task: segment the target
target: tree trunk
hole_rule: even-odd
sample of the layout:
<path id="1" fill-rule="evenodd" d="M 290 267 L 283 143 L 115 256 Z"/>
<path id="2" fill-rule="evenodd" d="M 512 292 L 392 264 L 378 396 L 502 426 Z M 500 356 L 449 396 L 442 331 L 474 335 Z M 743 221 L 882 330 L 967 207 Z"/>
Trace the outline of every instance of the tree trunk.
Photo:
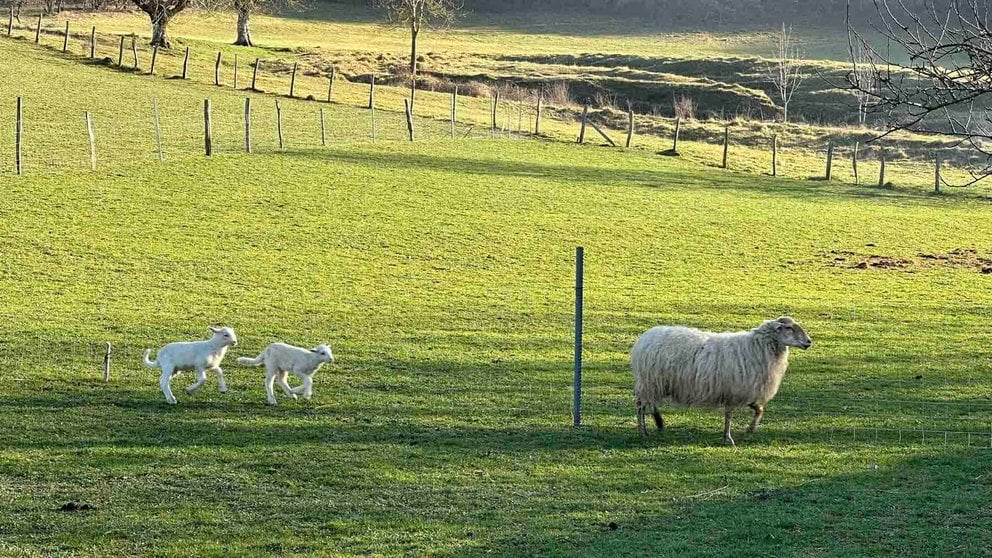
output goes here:
<path id="1" fill-rule="evenodd" d="M 410 65 L 411 75 L 415 76 L 417 69 L 417 45 L 419 30 L 414 23 L 411 27 L 411 54 Z"/>
<path id="2" fill-rule="evenodd" d="M 251 37 L 249 24 L 250 12 L 248 9 L 238 7 L 237 35 L 235 45 L 244 46 L 254 46 Z"/>
<path id="3" fill-rule="evenodd" d="M 167 27 L 172 16 L 162 10 L 161 12 L 151 15 L 152 31 L 151 46 L 168 49 L 172 47 L 171 41 L 167 33 Z"/>

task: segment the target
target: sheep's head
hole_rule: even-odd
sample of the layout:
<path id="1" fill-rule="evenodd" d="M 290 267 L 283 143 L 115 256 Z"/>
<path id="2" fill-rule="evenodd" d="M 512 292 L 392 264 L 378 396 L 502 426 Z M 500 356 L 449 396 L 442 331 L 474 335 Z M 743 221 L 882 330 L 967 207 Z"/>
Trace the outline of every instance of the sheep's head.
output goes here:
<path id="1" fill-rule="evenodd" d="M 239 343 L 233 329 L 229 327 L 220 327 L 222 328 L 209 327 L 209 329 L 213 334 L 213 339 L 221 342 L 222 346 L 227 346 L 231 345 L 235 346 Z"/>
<path id="2" fill-rule="evenodd" d="M 334 361 L 334 358 L 330 347 L 325 344 L 321 344 L 311 349 L 311 352 L 317 354 L 320 358 L 322 362 L 331 363 Z"/>
<path id="3" fill-rule="evenodd" d="M 799 323 L 787 316 L 783 316 L 775 320 L 770 321 L 763 324 L 769 332 L 782 346 L 795 347 L 802 349 L 808 349 L 812 343 L 811 339 Z"/>

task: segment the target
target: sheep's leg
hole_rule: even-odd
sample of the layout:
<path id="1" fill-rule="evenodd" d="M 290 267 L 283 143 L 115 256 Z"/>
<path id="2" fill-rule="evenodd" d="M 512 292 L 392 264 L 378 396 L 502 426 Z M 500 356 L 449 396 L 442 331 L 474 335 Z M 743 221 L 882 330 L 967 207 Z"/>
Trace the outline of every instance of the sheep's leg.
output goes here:
<path id="1" fill-rule="evenodd" d="M 268 404 L 274 406 L 278 404 L 274 395 L 274 382 L 278 370 L 274 368 L 268 368 L 265 379 L 265 388 L 267 396 L 267 400 Z"/>
<path id="2" fill-rule="evenodd" d="M 665 426 L 664 419 L 656 406 L 653 409 L 652 415 L 657 428 L 659 431 L 664 430 Z"/>
<path id="3" fill-rule="evenodd" d="M 642 437 L 647 437 L 648 434 L 646 426 L 646 408 L 639 399 L 636 402 L 637 420 L 637 424 L 638 430 Z"/>
<path id="4" fill-rule="evenodd" d="M 196 369 L 197 375 L 197 379 L 195 383 L 187 387 L 186 390 L 187 393 L 192 394 L 199 390 L 206 381 L 206 369 Z"/>
<path id="5" fill-rule="evenodd" d="M 172 392 L 170 384 L 174 372 L 172 368 L 164 366 L 162 368 L 162 373 L 160 379 L 160 387 L 168 404 L 176 405 L 177 401 Z"/>
<path id="6" fill-rule="evenodd" d="M 275 380 L 287 396 L 295 400 L 297 399 L 297 396 L 290 387 L 287 382 L 287 372 L 284 371 L 277 373 Z"/>
<path id="7" fill-rule="evenodd" d="M 223 370 L 218 366 L 215 370 L 218 376 L 218 381 L 219 391 L 222 393 L 228 393 L 228 387 L 225 381 Z"/>
<path id="8" fill-rule="evenodd" d="M 747 427 L 747 432 L 753 434 L 758 428 L 764 412 L 764 406 L 754 403 L 749 405 L 754 411 L 754 415 L 752 420 L 748 428 Z"/>
<path id="9" fill-rule="evenodd" d="M 731 422 L 733 411 L 732 407 L 727 407 L 725 411 L 725 420 L 724 425 L 723 444 L 730 446 L 735 446 L 734 440 L 732 439 L 730 431 L 731 429 Z"/>

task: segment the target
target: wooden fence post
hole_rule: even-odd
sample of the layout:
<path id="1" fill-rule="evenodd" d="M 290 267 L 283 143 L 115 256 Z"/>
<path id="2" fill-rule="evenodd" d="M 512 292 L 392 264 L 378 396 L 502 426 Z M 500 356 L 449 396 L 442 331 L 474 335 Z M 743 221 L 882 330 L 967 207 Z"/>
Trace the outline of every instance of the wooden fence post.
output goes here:
<path id="1" fill-rule="evenodd" d="M 587 122 L 587 118 L 589 107 L 588 102 L 584 106 L 580 124 L 580 133 L 578 138 L 576 142 L 580 144 L 584 143 L 586 126 Z"/>
<path id="2" fill-rule="evenodd" d="M 291 79 L 289 94 L 290 99 L 295 97 L 295 88 L 296 78 L 298 66 L 298 62 L 294 62 Z"/>
<path id="3" fill-rule="evenodd" d="M 23 124 L 22 101 L 22 97 L 17 97 L 16 102 L 15 125 L 15 167 L 17 175 L 22 175 L 23 167 L 23 153 L 22 149 L 23 137 Z"/>
<path id="4" fill-rule="evenodd" d="M 212 136 L 211 113 L 211 105 L 209 99 L 204 99 L 204 138 L 205 156 L 212 156 Z"/>
<path id="5" fill-rule="evenodd" d="M 536 109 L 535 130 L 535 135 L 540 135 L 541 123 L 543 108 L 544 87 L 542 87 L 539 92 Z"/>
<path id="6" fill-rule="evenodd" d="M 233 81 L 233 87 L 236 91 L 238 88 L 238 79 L 239 59 L 238 54 L 235 54 L 234 57 Z"/>
<path id="7" fill-rule="evenodd" d="M 327 98 L 327 102 L 331 103 L 333 99 L 333 90 L 335 82 L 336 76 L 336 68 L 332 66 L 329 80 Z"/>
<path id="8" fill-rule="evenodd" d="M 123 67 L 123 57 L 125 37 L 122 35 L 119 42 L 119 54 L 117 63 L 118 67 Z"/>
<path id="9" fill-rule="evenodd" d="M 95 141 L 95 135 L 90 112 L 84 112 L 88 138 L 89 152 L 90 166 L 92 171 L 96 171 L 97 167 L 97 161 Z"/>
<path id="10" fill-rule="evenodd" d="M 628 150 L 631 146 L 634 133 L 634 128 L 635 126 L 633 108 L 632 102 L 628 99 L 627 102 L 628 124 L 628 129 L 625 146 Z"/>
<path id="11" fill-rule="evenodd" d="M 218 51 L 216 56 L 214 76 L 214 82 L 215 86 L 220 86 L 220 67 L 222 59 L 222 55 L 221 51 Z"/>
<path id="12" fill-rule="evenodd" d="M 8 37 L 12 35 L 12 30 L 14 18 L 14 8 L 12 4 L 9 7 L 8 23 L 7 28 L 7 35 Z"/>
<path id="13" fill-rule="evenodd" d="M 244 145 L 246 153 L 251 154 L 252 152 L 251 119 L 251 98 L 246 96 L 244 110 Z"/>
<path id="14" fill-rule="evenodd" d="M 372 73 L 370 82 L 369 105 L 371 120 L 371 139 L 373 143 L 376 141 L 377 131 L 376 120 L 375 97 L 375 75 Z"/>
<path id="15" fill-rule="evenodd" d="M 103 363 L 103 382 L 109 382 L 110 378 L 110 373 L 111 357 L 112 345 L 108 341 L 105 345 L 105 351 Z"/>
<path id="16" fill-rule="evenodd" d="M 157 59 L 158 46 L 153 46 L 152 52 L 152 56 L 151 61 L 149 74 L 154 76 L 156 67 Z"/>
<path id="17" fill-rule="evenodd" d="M 375 74 L 373 73 L 370 77 L 370 84 L 369 95 L 368 108 L 373 111 L 375 107 Z"/>
<path id="18" fill-rule="evenodd" d="M 886 163 L 885 154 L 881 152 L 880 157 L 880 167 L 878 187 L 881 188 L 885 186 L 885 179 Z"/>
<path id="19" fill-rule="evenodd" d="M 164 156 L 162 143 L 162 139 L 157 98 L 152 98 L 153 106 L 153 121 L 156 143 L 158 158 L 160 162 L 164 162 Z"/>
<path id="20" fill-rule="evenodd" d="M 860 142 L 856 142 L 854 148 L 852 156 L 852 160 L 853 172 L 856 186 L 860 186 L 859 167 L 858 168 L 859 156 L 859 152 Z"/>
<path id="21" fill-rule="evenodd" d="M 724 135 L 723 148 L 722 169 L 729 169 L 729 123 L 725 126 Z"/>
<path id="22" fill-rule="evenodd" d="M 326 146 L 325 120 L 324 115 L 324 110 L 322 106 L 319 109 L 320 130 L 321 144 L 322 146 Z"/>
<path id="23" fill-rule="evenodd" d="M 185 80 L 188 78 L 188 65 L 190 54 L 190 49 L 188 46 L 185 48 L 185 52 L 184 59 L 182 69 L 182 74 L 181 78 Z"/>
<path id="24" fill-rule="evenodd" d="M 257 81 L 257 76 L 260 63 L 260 59 L 256 58 L 254 66 L 252 79 L 251 86 L 251 91 L 257 91 L 256 85 Z"/>
<path id="25" fill-rule="evenodd" d="M 42 24 L 42 15 L 43 14 L 39 13 L 38 17 L 36 30 L 35 41 L 36 44 L 40 43 L 40 35 Z"/>
<path id="26" fill-rule="evenodd" d="M 281 106 L 278 99 L 276 99 L 275 104 L 276 110 L 277 132 L 278 146 L 280 150 L 284 148 L 282 125 Z"/>
<path id="27" fill-rule="evenodd" d="M 498 110 L 499 106 L 500 94 L 498 88 L 492 98 L 492 121 L 491 125 L 492 135 L 495 136 L 497 135 L 498 127 Z"/>
<path id="28" fill-rule="evenodd" d="M 90 60 L 95 60 L 96 38 L 96 29 L 94 25 L 91 29 L 90 42 L 90 55 L 89 53 Z"/>
<path id="29" fill-rule="evenodd" d="M 677 116 L 676 120 L 673 141 L 673 146 L 671 150 L 672 154 L 679 155 L 678 146 L 680 138 L 681 122 L 681 118 Z"/>
<path id="30" fill-rule="evenodd" d="M 136 35 L 131 35 L 131 49 L 133 57 L 134 67 L 135 70 L 140 70 L 140 65 L 136 43 Z"/>
<path id="31" fill-rule="evenodd" d="M 411 110 L 411 104 L 409 99 L 404 99 L 405 107 L 406 120 L 409 137 L 410 141 L 414 141 L 414 131 L 412 115 Z"/>
<path id="32" fill-rule="evenodd" d="M 453 141 L 456 137 L 456 126 L 457 104 L 458 86 L 456 85 L 452 91 L 450 113 L 450 136 Z"/>
<path id="33" fill-rule="evenodd" d="M 940 194 L 941 178 L 941 171 L 942 161 L 940 153 L 937 153 L 935 159 L 935 168 L 934 191 L 935 194 Z"/>
<path id="34" fill-rule="evenodd" d="M 68 45 L 70 30 L 70 23 L 67 19 L 65 26 L 64 38 L 63 43 L 62 52 L 65 53 L 68 51 Z"/>
<path id="35" fill-rule="evenodd" d="M 834 146 L 832 140 L 828 144 L 827 157 L 825 175 L 825 179 L 829 182 L 832 178 L 832 166 L 834 150 Z"/>
<path id="36" fill-rule="evenodd" d="M 777 170 L 778 144 L 778 140 L 777 135 L 774 135 L 772 145 L 772 175 L 773 177 L 777 176 Z"/>

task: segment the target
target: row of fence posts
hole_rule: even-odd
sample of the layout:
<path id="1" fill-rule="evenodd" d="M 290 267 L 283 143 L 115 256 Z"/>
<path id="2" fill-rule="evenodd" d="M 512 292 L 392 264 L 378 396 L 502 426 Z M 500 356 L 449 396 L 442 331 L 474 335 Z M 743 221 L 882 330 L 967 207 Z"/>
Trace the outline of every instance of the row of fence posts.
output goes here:
<path id="1" fill-rule="evenodd" d="M 585 143 L 587 125 L 595 130 L 609 145 L 616 147 L 617 143 L 599 126 L 588 117 L 590 107 L 587 102 L 583 107 L 577 143 Z M 371 136 L 373 143 L 377 137 L 375 97 L 376 78 L 374 73 L 370 77 L 369 108 L 371 112 Z M 498 109 L 501 95 L 497 89 L 490 98 L 491 121 L 490 134 L 495 137 L 498 129 Z M 631 148 L 635 127 L 632 103 L 627 101 L 628 126 L 625 147 Z M 414 141 L 413 106 L 409 99 L 404 100 L 409 140 Z M 724 129 L 722 168 L 729 169 L 730 125 Z M 679 144 L 682 119 L 676 117 L 672 147 L 666 154 L 679 155 Z M 538 95 L 534 132 L 540 136 L 544 93 L 543 87 Z M 778 176 L 778 156 L 779 144 L 777 135 L 772 137 L 772 161 L 771 176 Z M 941 179 L 941 157 L 938 153 L 935 158 L 934 193 L 940 193 Z M 452 93 L 451 106 L 451 138 L 455 139 L 456 106 L 458 91 L 456 87 Z M 217 51 L 214 67 L 214 86 L 221 86 L 220 70 L 222 62 L 222 51 Z M 332 67 L 328 78 L 327 103 L 332 102 L 337 69 Z M 833 142 L 829 142 L 828 146 L 825 179 L 832 180 Z M 291 74 L 288 97 L 295 98 L 296 80 L 299 64 L 294 62 Z M 132 34 L 130 45 L 134 68 L 140 70 L 140 64 L 136 43 L 136 36 Z M 855 144 L 852 161 L 856 184 L 860 185 L 858 166 L 859 144 Z M 885 186 L 886 160 L 883 152 L 880 156 L 879 188 Z M 188 80 L 190 48 L 185 47 L 181 77 Z M 261 59 L 256 57 L 254 65 L 250 90 L 257 91 L 257 80 Z M 126 36 L 121 35 L 119 45 L 117 65 L 122 68 Z M 90 58 L 95 60 L 96 36 L 96 26 L 90 32 Z M 71 25 L 66 21 L 61 51 L 67 52 Z M 158 47 L 153 47 L 149 74 L 155 75 Z M 35 42 L 40 43 L 43 15 L 39 14 L 35 31 Z M 233 73 L 233 87 L 237 90 L 239 61 L 235 53 Z M 8 36 L 12 34 L 14 12 L 10 6 L 7 31 Z M 323 130 L 323 115 L 321 110 L 322 145 L 327 145 Z M 21 168 L 18 163 L 18 175 Z"/>
<path id="2" fill-rule="evenodd" d="M 588 117 L 589 107 L 588 102 L 584 105 L 580 121 L 580 128 L 577 143 L 581 144 L 585 143 L 587 125 L 592 128 L 603 137 L 610 146 L 618 146 L 605 132 Z M 722 146 L 723 147 L 721 169 L 729 169 L 730 131 L 730 124 L 724 126 Z M 779 163 L 778 159 L 779 149 L 779 141 L 777 135 L 773 135 L 771 142 L 771 167 L 770 176 L 778 177 Z M 674 126 L 672 148 L 664 154 L 678 156 L 682 119 L 677 117 Z M 943 180 L 941 176 L 942 158 L 940 153 L 935 153 L 935 162 L 934 193 L 939 194 Z M 831 140 L 827 145 L 825 180 L 832 180 L 834 153 L 834 144 Z M 858 165 L 859 159 L 860 142 L 856 142 L 852 155 L 852 163 L 856 186 L 861 184 Z M 628 123 L 626 147 L 630 148 L 634 132 L 634 116 L 630 101 L 628 101 Z M 878 187 L 886 187 L 886 158 L 884 153 L 879 154 L 880 165 Z M 540 116 L 538 116 L 537 133 L 539 133 Z M 538 115 L 540 114 L 540 98 L 538 104 Z"/>

